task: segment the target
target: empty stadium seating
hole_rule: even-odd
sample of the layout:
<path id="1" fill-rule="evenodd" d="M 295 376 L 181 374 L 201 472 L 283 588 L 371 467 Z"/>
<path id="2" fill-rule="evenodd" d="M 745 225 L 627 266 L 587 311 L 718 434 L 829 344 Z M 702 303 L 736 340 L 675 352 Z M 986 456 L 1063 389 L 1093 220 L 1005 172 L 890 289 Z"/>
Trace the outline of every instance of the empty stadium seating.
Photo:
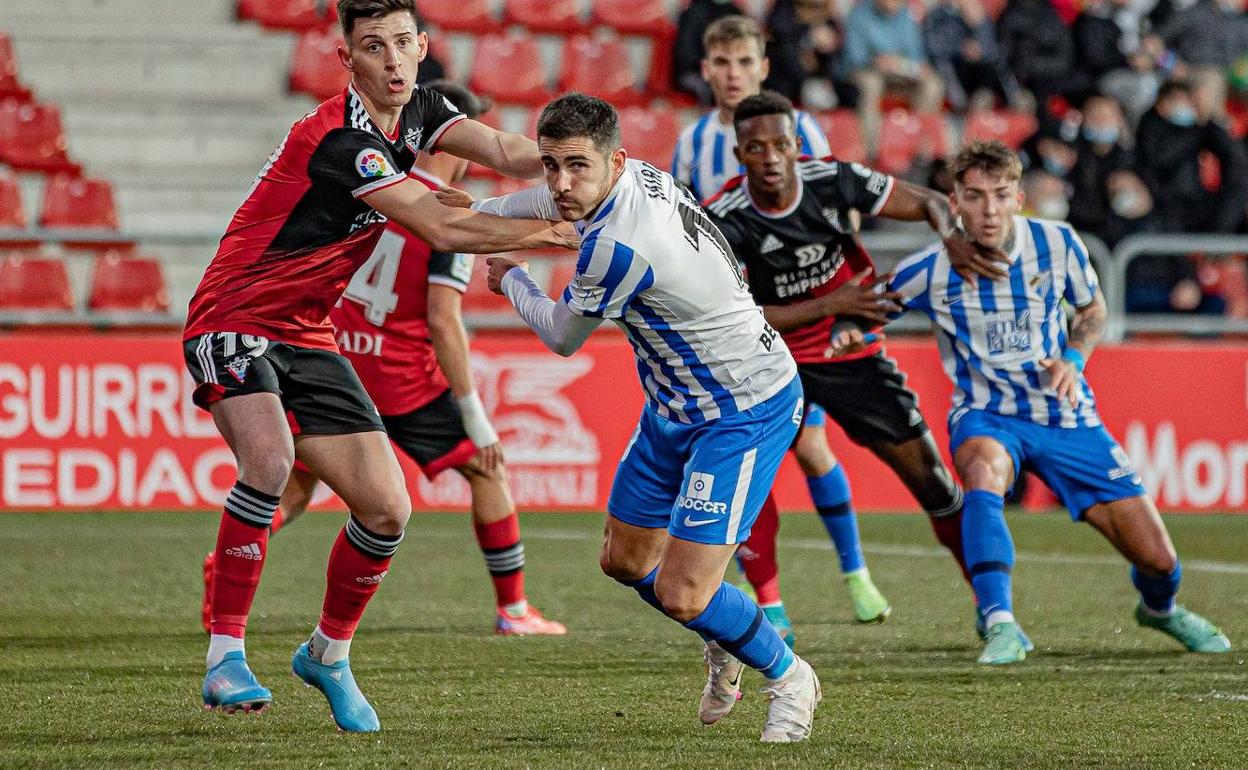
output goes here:
<path id="1" fill-rule="evenodd" d="M 15 99 L 23 101 L 28 100 L 31 95 L 30 91 L 21 84 L 18 77 L 17 59 L 10 38 L 0 30 L 0 99 Z"/>
<path id="2" fill-rule="evenodd" d="M 325 22 L 318 6 L 318 0 L 238 0 L 238 14 L 240 19 L 253 20 L 271 29 L 301 31 L 323 26 Z"/>
<path id="3" fill-rule="evenodd" d="M 9 100 L 0 104 L 0 161 L 20 170 L 54 171 L 76 169 L 67 154 L 67 141 L 58 107 L 48 105 Z"/>
<path id="4" fill-rule="evenodd" d="M 622 142 L 630 156 L 650 163 L 661 169 L 670 169 L 672 158 L 681 129 L 677 116 L 671 111 L 659 110 L 642 107 L 629 107 L 619 111 Z"/>
<path id="5" fill-rule="evenodd" d="M 936 115 L 924 116 L 900 109 L 893 109 L 886 114 L 881 125 L 876 163 L 879 169 L 890 174 L 904 174 L 918 158 L 929 159 L 947 153 L 947 143 L 944 137 L 945 129 L 942 116 Z"/>
<path id="6" fill-rule="evenodd" d="M 1034 116 L 1028 113 L 1004 111 L 975 111 L 968 115 L 964 137 L 964 141 L 979 140 L 999 140 L 1016 149 L 1033 134 L 1038 126 Z"/>
<path id="7" fill-rule="evenodd" d="M 645 35 L 665 40 L 674 33 L 675 27 L 664 0 L 636 0 L 632 2 L 619 2 L 619 0 L 595 0 L 592 10 L 592 20 L 596 23 L 612 27 L 621 34 Z"/>
<path id="8" fill-rule="evenodd" d="M 131 257 L 113 250 L 96 258 L 88 303 L 88 309 L 99 311 L 167 312 L 171 304 L 159 261 L 151 258 Z"/>
<path id="9" fill-rule="evenodd" d="M 337 51 L 343 39 L 336 29 L 330 27 L 322 30 L 309 30 L 301 35 L 293 53 L 290 72 L 290 87 L 292 91 L 308 94 L 319 101 L 330 98 L 340 92 L 347 84 L 350 74 L 342 65 Z"/>
<path id="10" fill-rule="evenodd" d="M 563 66 L 559 81 L 559 91 L 578 91 L 599 97 L 618 107 L 623 107 L 642 104 L 647 100 L 645 94 L 636 87 L 627 48 L 617 39 L 604 39 L 581 35 L 568 39 L 564 49 Z"/>
<path id="11" fill-rule="evenodd" d="M 836 110 L 815 114 L 816 119 L 829 141 L 832 155 L 841 161 L 865 163 L 868 159 L 865 141 L 857 115 L 851 110 Z"/>
<path id="12" fill-rule="evenodd" d="M 487 35 L 478 40 L 474 56 L 470 86 L 474 90 L 502 101 L 534 105 L 543 105 L 552 97 L 536 42 L 530 37 L 518 34 L 503 35 Z"/>
<path id="13" fill-rule="evenodd" d="M 0 169 L 0 229 L 26 229 L 27 223 L 18 182 L 14 174 L 6 169 Z"/>
<path id="14" fill-rule="evenodd" d="M 571 34 L 581 32 L 586 28 L 581 16 L 580 0 L 508 0 L 505 7 L 505 20 L 510 23 L 522 25 L 535 32 L 558 34 Z"/>
<path id="15" fill-rule="evenodd" d="M 67 271 L 64 264 L 58 259 L 51 259 L 19 253 L 9 253 L 0 258 L 0 310 L 70 311 L 75 307 Z"/>
<path id="16" fill-rule="evenodd" d="M 423 19 L 438 26 L 441 30 L 482 34 L 497 31 L 500 26 L 498 20 L 493 17 L 490 0 L 454 0 L 453 2 L 447 1 L 424 2 L 420 4 L 419 9 Z"/>
<path id="17" fill-rule="evenodd" d="M 59 174 L 50 178 L 45 187 L 39 223 L 43 228 L 69 230 L 93 230 L 116 231 L 119 225 L 112 189 L 108 182 L 97 179 L 79 177 L 68 174 Z M 99 249 L 114 248 L 116 244 L 108 241 L 74 240 L 65 243 L 68 248 Z"/>

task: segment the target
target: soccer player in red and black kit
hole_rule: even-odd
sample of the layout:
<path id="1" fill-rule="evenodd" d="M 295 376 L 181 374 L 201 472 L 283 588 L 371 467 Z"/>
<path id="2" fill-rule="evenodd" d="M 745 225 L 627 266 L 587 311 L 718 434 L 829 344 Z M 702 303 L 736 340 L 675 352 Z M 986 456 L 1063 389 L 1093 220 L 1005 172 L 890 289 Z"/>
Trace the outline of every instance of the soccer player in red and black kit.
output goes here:
<path id="1" fill-rule="evenodd" d="M 376 409 L 347 360 L 340 355 L 328 317 L 351 277 L 374 251 L 388 217 L 443 252 L 488 252 L 575 245 L 568 231 L 549 222 L 508 220 L 443 206 L 424 184 L 407 176 L 419 151 L 446 151 L 518 177 L 533 177 L 543 171 L 534 141 L 500 133 L 462 115 L 440 95 L 414 85 L 429 39 L 418 29 L 412 0 L 339 0 L 338 9 L 345 40 L 339 56 L 352 75 L 349 87 L 298 122 L 268 161 L 232 221 L 190 304 L 184 338 L 186 362 L 197 384 L 195 401 L 209 411 L 238 462 L 238 479 L 226 501 L 217 540 L 212 581 L 211 635 L 202 695 L 205 706 L 232 711 L 264 708 L 272 694 L 259 684 L 245 662 L 243 636 L 266 550 L 268 529 L 296 457 L 344 499 L 352 514 L 330 553 L 325 597 L 319 624 L 291 660 L 294 673 L 326 696 L 339 728 L 361 733 L 381 728 L 375 712 L 356 685 L 348 663 L 349 643 L 401 540 L 411 510 L 402 474 Z"/>
<path id="2" fill-rule="evenodd" d="M 472 379 L 467 334 L 462 321 L 461 302 L 472 272 L 472 256 L 433 251 L 426 242 L 391 222 L 368 261 L 355 273 L 338 305 L 330 313 L 340 347 L 376 405 L 389 437 L 431 477 L 452 468 L 468 480 L 472 496 L 473 527 L 494 586 L 496 599 L 495 633 L 502 635 L 560 635 L 567 632 L 563 624 L 544 618 L 526 599 L 524 575 L 525 558 L 518 517 L 506 479 L 501 443 L 487 416 Z M 270 529 L 270 536 L 307 510 L 319 480 L 297 462 Z M 460 180 L 468 168 L 467 160 L 445 153 L 420 152 L 411 175 L 435 191 Z M 489 107 L 464 87 L 446 80 L 425 85 L 446 97 L 459 111 L 474 119 Z"/>
<path id="3" fill-rule="evenodd" d="M 808 402 L 821 406 L 854 442 L 864 445 L 894 470 L 928 514 L 939 541 L 953 553 L 965 573 L 961 539 L 962 492 L 940 456 L 912 392 L 879 341 L 852 355 L 835 357 L 830 354 L 832 329 L 839 315 L 879 326 L 896 307 L 893 296 L 879 292 L 873 262 L 856 237 L 850 219 L 852 211 L 898 220 L 927 221 L 965 264 L 983 264 L 985 257 L 956 230 L 948 202 L 939 194 L 858 165 L 799 157 L 792 103 L 779 94 L 765 91 L 742 101 L 736 110 L 737 156 L 747 170 L 705 205 L 744 265 L 752 294 L 795 357 Z M 755 552 L 774 553 L 774 543 L 755 543 L 754 535 L 744 544 Z M 755 536 L 774 541 L 775 531 L 762 531 Z"/>

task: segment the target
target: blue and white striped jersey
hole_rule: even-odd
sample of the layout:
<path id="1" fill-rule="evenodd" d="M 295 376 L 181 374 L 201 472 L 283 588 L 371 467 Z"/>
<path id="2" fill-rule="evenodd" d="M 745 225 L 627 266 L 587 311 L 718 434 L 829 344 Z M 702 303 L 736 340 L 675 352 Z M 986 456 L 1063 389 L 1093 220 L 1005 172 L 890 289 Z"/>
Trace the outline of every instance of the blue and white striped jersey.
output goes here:
<path id="1" fill-rule="evenodd" d="M 1092 391 L 1082 377 L 1077 407 L 1059 399 L 1039 361 L 1060 358 L 1067 345 L 1067 321 L 1062 299 L 1080 308 L 1094 301 L 1099 283 L 1083 243 L 1068 224 L 1018 216 L 1014 218 L 1015 238 L 1008 278 L 967 282 L 953 269 L 943 246 L 936 246 L 907 258 L 898 267 L 888 289 L 903 294 L 905 308 L 926 313 L 934 322 L 944 369 L 955 386 L 951 413 L 963 409 L 978 409 L 1005 416 L 1015 416 L 1052 427 L 1092 427 L 1100 424 Z"/>
<path id="2" fill-rule="evenodd" d="M 779 393 L 796 375 L 796 364 L 780 337 L 766 322 L 760 309 L 753 301 L 730 247 L 699 205 L 669 174 L 631 158 L 612 192 L 592 216 L 575 225 L 583 238 L 576 272 L 562 299 L 575 314 L 613 320 L 626 334 L 634 350 L 640 379 L 652 407 L 663 418 L 689 424 L 725 417 L 754 406 Z"/>
<path id="3" fill-rule="evenodd" d="M 689 187 L 700 201 L 705 201 L 716 193 L 731 179 L 746 172 L 733 153 L 737 143 L 734 126 L 721 124 L 718 115 L 718 110 L 714 110 L 686 128 L 680 135 L 672 162 L 672 175 Z M 818 158 L 831 154 L 829 143 L 815 119 L 807 113 L 798 111 L 796 115 L 798 135 L 801 143 L 800 154 Z"/>

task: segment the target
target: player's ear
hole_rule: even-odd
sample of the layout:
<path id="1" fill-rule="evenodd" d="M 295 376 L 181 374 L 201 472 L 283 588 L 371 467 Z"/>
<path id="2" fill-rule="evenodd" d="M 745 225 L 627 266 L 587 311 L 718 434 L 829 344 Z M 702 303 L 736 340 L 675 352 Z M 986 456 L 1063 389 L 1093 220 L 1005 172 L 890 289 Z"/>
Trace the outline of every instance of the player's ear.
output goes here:
<path id="1" fill-rule="evenodd" d="M 343 45 L 337 47 L 337 51 L 340 61 L 346 70 L 353 70 L 353 66 L 351 53 L 348 47 Z"/>
<path id="2" fill-rule="evenodd" d="M 705 57 L 700 61 L 700 66 L 701 76 L 703 80 L 709 82 L 710 78 L 710 74 L 709 59 Z"/>
<path id="3" fill-rule="evenodd" d="M 622 146 L 613 151 L 611 159 L 611 164 L 613 173 L 621 173 L 624 169 L 627 158 L 627 152 Z"/>
<path id="4" fill-rule="evenodd" d="M 769 77 L 770 69 L 770 61 L 768 57 L 764 56 L 761 63 L 761 80 L 765 81 Z"/>
<path id="5" fill-rule="evenodd" d="M 949 202 L 951 210 L 955 217 L 959 216 L 959 207 L 958 186 L 955 182 L 954 188 L 949 193 Z"/>
<path id="6" fill-rule="evenodd" d="M 429 49 L 429 39 L 427 33 L 424 31 L 420 31 L 417 36 L 418 48 L 419 54 L 418 52 L 417 62 L 423 62 L 428 55 Z"/>

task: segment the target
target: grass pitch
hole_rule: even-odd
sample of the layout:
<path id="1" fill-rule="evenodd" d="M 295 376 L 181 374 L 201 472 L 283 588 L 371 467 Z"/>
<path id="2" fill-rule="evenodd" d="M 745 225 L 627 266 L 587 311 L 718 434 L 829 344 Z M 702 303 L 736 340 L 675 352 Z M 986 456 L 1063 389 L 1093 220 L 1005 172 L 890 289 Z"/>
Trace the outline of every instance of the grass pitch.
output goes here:
<path id="1" fill-rule="evenodd" d="M 205 638 L 199 627 L 200 561 L 215 536 L 217 515 L 0 515 L 0 768 L 615 767 L 1112 767 L 1248 767 L 1248 611 L 1248 517 L 1170 517 L 1167 522 L 1186 566 L 1181 600 L 1220 623 L 1238 649 L 1227 656 L 1193 656 L 1131 620 L 1134 597 L 1124 564 L 1094 532 L 1056 515 L 1011 517 L 1020 556 L 1016 575 L 1017 613 L 1039 648 L 1023 665 L 1001 670 L 979 668 L 968 591 L 919 516 L 863 517 L 861 524 L 873 575 L 894 606 L 893 618 L 880 627 L 855 625 L 826 540 L 814 516 L 785 516 L 781 537 L 782 578 L 799 649 L 822 677 L 824 698 L 810 742 L 789 747 L 758 744 L 765 709 L 758 674 L 746 673 L 746 697 L 731 717 L 711 729 L 696 722 L 696 702 L 704 677 L 697 638 L 665 619 L 596 571 L 601 516 L 525 515 L 530 595 L 546 615 L 566 621 L 572 632 L 564 639 L 501 639 L 490 636 L 492 595 L 466 516 L 418 515 L 353 648 L 353 669 L 383 720 L 380 736 L 347 736 L 334 731 L 324 699 L 289 676 L 289 655 L 311 629 L 319 612 L 325 560 L 341 516 L 314 513 L 275 538 L 249 630 L 249 662 L 276 699 L 268 714 L 226 716 L 199 708 Z"/>

